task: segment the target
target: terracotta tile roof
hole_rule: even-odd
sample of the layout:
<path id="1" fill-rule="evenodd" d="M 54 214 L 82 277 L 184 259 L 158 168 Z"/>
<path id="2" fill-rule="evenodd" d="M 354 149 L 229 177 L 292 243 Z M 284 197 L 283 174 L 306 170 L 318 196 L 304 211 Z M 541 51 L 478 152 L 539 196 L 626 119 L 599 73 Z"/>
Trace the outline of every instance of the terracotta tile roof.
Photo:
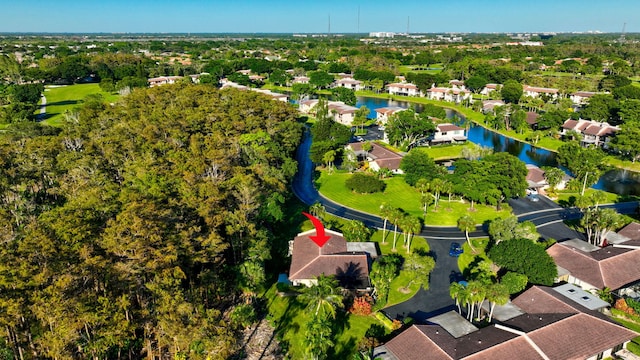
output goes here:
<path id="1" fill-rule="evenodd" d="M 528 334 L 529 338 L 538 345 L 540 349 L 552 359 L 584 359 L 592 357 L 619 344 L 623 343 L 638 335 L 634 332 L 605 320 L 583 313 L 579 313 Z"/>
<path id="2" fill-rule="evenodd" d="M 427 90 L 427 92 L 442 93 L 446 93 L 444 94 L 451 93 L 457 95 L 465 91 L 463 90 L 451 88 L 441 87 L 435 87 Z"/>
<path id="3" fill-rule="evenodd" d="M 538 167 L 537 166 L 528 164 L 527 167 L 528 172 L 526 178 L 526 180 L 537 184 L 541 184 L 546 183 L 546 180 L 544 176 L 544 171 Z"/>
<path id="4" fill-rule="evenodd" d="M 527 341 L 524 337 L 517 337 L 477 353 L 464 358 L 466 360 L 484 360 L 488 359 L 495 360 L 511 360 L 515 359 L 522 360 L 538 360 L 543 358 Z"/>
<path id="5" fill-rule="evenodd" d="M 627 249 L 614 247 L 609 246 L 597 251 L 586 253 L 570 246 L 566 246 L 561 243 L 557 243 L 547 249 L 547 253 L 553 258 L 557 265 L 567 270 L 575 277 L 593 286 L 601 289 L 605 287 L 615 290 L 626 285 L 640 280 L 640 250 Z M 633 245 L 638 243 L 633 241 L 622 244 Z"/>
<path id="6" fill-rule="evenodd" d="M 499 84 L 489 83 L 484 86 L 488 89 L 497 89 L 497 88 Z"/>
<path id="7" fill-rule="evenodd" d="M 362 84 L 362 81 L 356 80 L 352 78 L 343 78 L 336 81 L 336 84 L 355 84 L 357 85 Z"/>
<path id="8" fill-rule="evenodd" d="M 437 126 L 437 131 L 443 132 L 454 131 L 464 130 L 465 129 L 452 124 L 440 124 L 438 125 Z"/>
<path id="9" fill-rule="evenodd" d="M 328 230 L 324 230 L 330 238 L 323 247 L 320 247 L 309 238 L 316 235 L 316 230 L 311 230 L 298 235 L 293 241 L 292 261 L 289 274 L 289 280 L 298 280 L 311 279 L 321 274 L 330 275 L 335 275 L 341 270 L 345 270 L 350 266 L 359 270 L 359 277 L 368 285 L 369 266 L 368 261 L 368 256 L 362 252 L 347 252 L 346 242 L 344 238 L 341 234 Z"/>
<path id="10" fill-rule="evenodd" d="M 392 83 L 385 86 L 388 88 L 395 88 L 408 89 L 412 89 L 417 90 L 418 88 L 417 86 L 411 83 Z"/>
<path id="11" fill-rule="evenodd" d="M 633 240 L 640 240 L 640 223 L 636 222 L 632 222 L 619 231 L 618 232 L 619 235 L 625 236 Z"/>
<path id="12" fill-rule="evenodd" d="M 377 144 L 372 142 L 372 149 L 368 152 L 368 156 L 372 158 L 381 168 L 383 167 L 387 168 L 391 170 L 395 170 L 399 169 L 400 163 L 402 159 L 402 156 Z M 356 143 L 350 143 L 349 145 L 355 152 L 359 152 L 363 151 L 361 141 Z"/>
<path id="13" fill-rule="evenodd" d="M 574 129 L 578 124 L 578 121 L 569 119 L 570 120 L 566 120 L 562 126 L 562 128 L 570 130 Z"/>
<path id="14" fill-rule="evenodd" d="M 376 109 L 374 110 L 378 113 L 380 113 L 386 115 L 390 115 L 396 112 L 401 111 L 408 110 L 404 108 L 392 106 L 393 107 L 384 107 Z"/>
<path id="15" fill-rule="evenodd" d="M 523 91 L 528 92 L 544 93 L 548 93 L 553 94 L 558 93 L 559 89 L 549 88 L 535 87 L 526 85 L 523 87 Z"/>
<path id="16" fill-rule="evenodd" d="M 428 353 L 428 359 L 437 360 L 451 360 L 455 359 L 449 355 L 439 346 L 424 333 L 426 332 L 433 333 L 437 333 L 443 337 L 448 337 L 455 340 L 439 326 L 435 325 L 414 325 L 407 329 L 384 345 L 385 347 L 395 355 L 397 359 L 408 360 L 423 360 Z"/>
<path id="17" fill-rule="evenodd" d="M 538 123 L 538 119 L 539 115 L 535 112 L 528 112 L 527 111 L 526 116 L 527 114 L 526 121 L 529 125 L 533 125 Z"/>
<path id="18" fill-rule="evenodd" d="M 419 359 L 455 359 L 476 360 L 493 359 L 503 360 L 520 359 L 530 360 L 546 358 L 562 360 L 567 359 L 583 359 L 595 356 L 600 353 L 632 339 L 638 335 L 634 332 L 614 323 L 598 312 L 590 311 L 577 303 L 573 306 L 567 304 L 553 288 L 534 286 L 513 300 L 524 310 L 529 309 L 535 311 L 503 322 L 500 326 L 492 325 L 455 339 L 439 325 L 414 325 L 387 343 L 385 347 L 391 354 L 386 359 L 410 360 Z"/>

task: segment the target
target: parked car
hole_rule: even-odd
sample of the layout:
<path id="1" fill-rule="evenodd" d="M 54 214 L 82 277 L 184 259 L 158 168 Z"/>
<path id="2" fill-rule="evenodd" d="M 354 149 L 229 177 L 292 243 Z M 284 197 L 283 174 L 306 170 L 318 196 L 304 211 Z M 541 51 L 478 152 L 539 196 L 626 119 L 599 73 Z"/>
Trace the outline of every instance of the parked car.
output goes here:
<path id="1" fill-rule="evenodd" d="M 540 198 L 538 194 L 532 193 L 534 194 L 528 194 L 527 197 L 528 200 L 534 202 L 539 202 L 540 200 Z"/>
<path id="2" fill-rule="evenodd" d="M 364 142 L 364 138 L 360 136 L 357 136 L 356 139 L 358 142 Z"/>
<path id="3" fill-rule="evenodd" d="M 462 247 L 459 243 L 455 242 L 453 242 L 450 247 L 449 254 L 450 256 L 455 257 L 459 257 L 464 251 Z"/>

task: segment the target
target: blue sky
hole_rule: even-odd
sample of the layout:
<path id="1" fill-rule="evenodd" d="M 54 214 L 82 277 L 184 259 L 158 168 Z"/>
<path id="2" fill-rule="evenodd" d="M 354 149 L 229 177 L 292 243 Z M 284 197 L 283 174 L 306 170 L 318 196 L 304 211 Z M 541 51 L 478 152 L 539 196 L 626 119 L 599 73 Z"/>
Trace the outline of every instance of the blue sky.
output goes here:
<path id="1" fill-rule="evenodd" d="M 620 32 L 625 22 L 627 32 L 640 32 L 640 0 L 411 0 L 225 0 L 101 0 L 0 0 L 0 32 L 182 32 L 205 33 L 228 32 L 258 32 L 291 33 L 327 32 L 329 15 L 331 19 L 331 33 L 356 32 L 358 28 L 358 8 L 360 8 L 360 32 L 381 31 L 405 32 L 410 17 L 410 32 L 502 32 L 587 31 Z"/>

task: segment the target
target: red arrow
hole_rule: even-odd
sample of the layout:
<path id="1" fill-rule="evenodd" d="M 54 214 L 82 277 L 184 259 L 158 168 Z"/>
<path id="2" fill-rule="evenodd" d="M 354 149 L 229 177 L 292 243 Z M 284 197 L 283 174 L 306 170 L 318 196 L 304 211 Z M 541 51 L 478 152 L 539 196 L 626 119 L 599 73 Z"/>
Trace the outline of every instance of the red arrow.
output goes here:
<path id="1" fill-rule="evenodd" d="M 310 219 L 314 226 L 316 230 L 316 236 L 310 236 L 311 240 L 314 241 L 321 249 L 325 245 L 330 238 L 330 236 L 325 235 L 325 230 L 323 225 L 321 221 L 312 215 L 305 212 L 301 213 Z"/>

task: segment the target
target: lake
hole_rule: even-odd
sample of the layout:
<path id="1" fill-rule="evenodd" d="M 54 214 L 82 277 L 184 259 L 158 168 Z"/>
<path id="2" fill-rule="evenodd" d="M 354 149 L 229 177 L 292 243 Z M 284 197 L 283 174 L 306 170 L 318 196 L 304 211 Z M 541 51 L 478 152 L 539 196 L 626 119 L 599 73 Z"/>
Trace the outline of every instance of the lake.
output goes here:
<path id="1" fill-rule="evenodd" d="M 554 152 L 532 146 L 528 144 L 504 136 L 472 123 L 467 135 L 469 140 L 474 143 L 483 146 L 492 148 L 496 152 L 507 152 L 517 157 L 525 163 L 540 166 L 557 166 L 556 155 Z M 593 187 L 593 188 L 623 195 L 640 195 L 640 174 L 625 170 L 611 170 L 604 174 L 598 182 Z M 368 118 L 375 118 L 376 114 L 374 110 L 383 107 L 396 106 L 406 108 L 413 108 L 419 113 L 422 109 L 422 105 L 401 101 L 364 97 L 358 97 L 356 106 L 359 107 L 363 105 L 371 110 Z M 447 117 L 451 118 L 456 115 L 460 118 L 465 118 L 461 115 L 453 110 L 447 109 Z"/>

